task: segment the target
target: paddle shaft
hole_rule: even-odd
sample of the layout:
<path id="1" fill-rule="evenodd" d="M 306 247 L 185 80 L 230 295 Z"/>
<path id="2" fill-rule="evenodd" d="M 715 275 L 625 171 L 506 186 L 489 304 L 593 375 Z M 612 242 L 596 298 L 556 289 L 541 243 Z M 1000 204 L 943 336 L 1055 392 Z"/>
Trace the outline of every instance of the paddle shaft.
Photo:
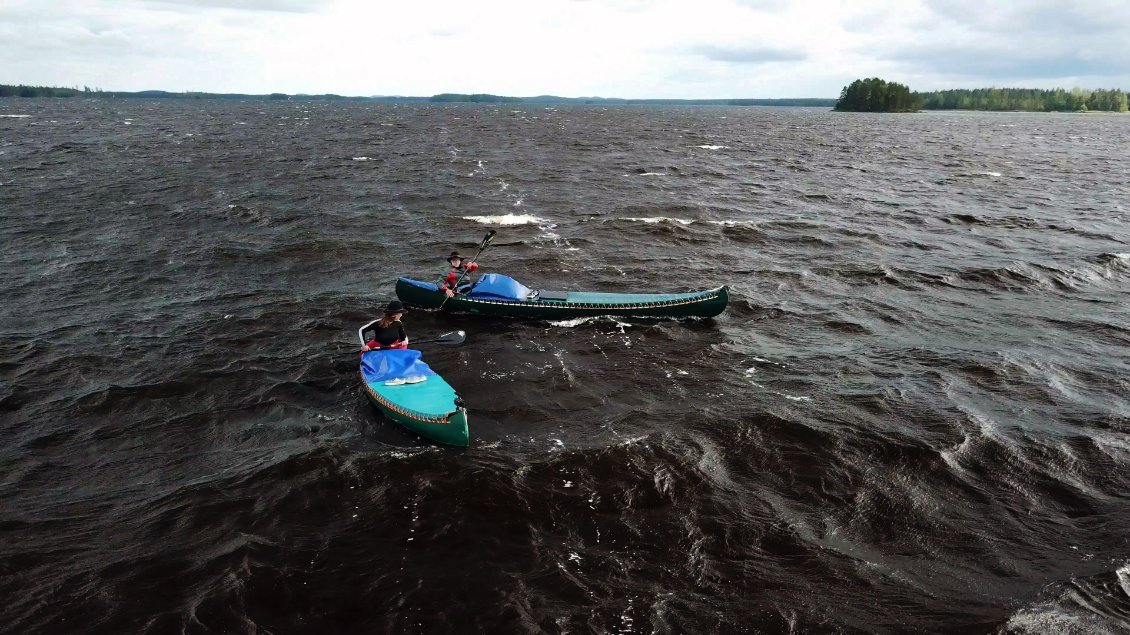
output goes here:
<path id="1" fill-rule="evenodd" d="M 452 336 L 456 334 L 462 335 L 463 331 L 459 331 L 446 334 L 443 336 L 437 338 L 425 340 L 420 340 L 410 343 L 414 345 L 439 342 L 457 344 L 462 343 L 463 339 L 462 337 L 457 337 L 453 338 Z M 339 354 L 342 356 L 359 354 L 365 351 L 357 350 L 346 353 Z M 370 351 L 383 350 L 388 347 L 383 346 L 379 346 L 376 348 L 371 348 Z"/>

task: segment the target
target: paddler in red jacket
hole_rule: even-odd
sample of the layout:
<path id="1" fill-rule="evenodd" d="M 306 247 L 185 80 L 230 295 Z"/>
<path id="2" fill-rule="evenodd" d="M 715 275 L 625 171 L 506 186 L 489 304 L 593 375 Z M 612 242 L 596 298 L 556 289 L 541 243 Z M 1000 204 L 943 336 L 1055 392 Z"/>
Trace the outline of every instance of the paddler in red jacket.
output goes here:
<path id="1" fill-rule="evenodd" d="M 470 281 L 465 277 L 478 269 L 477 263 L 473 262 L 464 262 L 463 258 L 457 251 L 453 251 L 446 260 L 450 266 L 449 269 L 437 285 L 448 297 L 452 297 L 458 292 L 455 286 L 465 284 Z"/>

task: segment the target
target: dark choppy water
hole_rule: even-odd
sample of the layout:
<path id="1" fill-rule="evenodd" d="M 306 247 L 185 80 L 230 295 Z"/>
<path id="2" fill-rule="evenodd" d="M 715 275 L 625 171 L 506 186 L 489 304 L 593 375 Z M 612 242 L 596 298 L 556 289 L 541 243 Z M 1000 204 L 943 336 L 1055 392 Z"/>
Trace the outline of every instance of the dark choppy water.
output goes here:
<path id="1" fill-rule="evenodd" d="M 908 632 L 1113 633 L 1130 630 L 1130 430 L 1130 121 L 1126 117 L 963 113 L 868 117 L 798 109 L 397 107 L 342 104 L 1 100 L 0 105 L 0 417 L 0 631 L 11 633 L 169 633 L 491 632 L 646 633 Z M 501 234 L 483 262 L 535 286 L 612 290 L 688 290 L 729 282 L 737 298 L 718 320 L 560 323 L 475 320 L 416 312 L 407 321 L 417 338 L 462 327 L 471 333 L 463 348 L 430 350 L 426 357 L 465 397 L 471 413 L 472 448 L 462 452 L 421 442 L 366 404 L 351 360 L 330 355 L 353 347 L 355 328 L 389 298 L 396 275 L 432 275 L 452 246 L 471 251 L 491 222 Z"/>

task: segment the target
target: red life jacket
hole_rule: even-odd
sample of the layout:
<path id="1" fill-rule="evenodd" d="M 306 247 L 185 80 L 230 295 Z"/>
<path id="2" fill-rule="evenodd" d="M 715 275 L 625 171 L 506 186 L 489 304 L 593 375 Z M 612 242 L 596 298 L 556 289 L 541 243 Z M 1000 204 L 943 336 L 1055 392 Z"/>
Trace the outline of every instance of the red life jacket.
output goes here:
<path id="1" fill-rule="evenodd" d="M 451 267 L 449 272 L 443 277 L 441 286 L 439 285 L 440 290 L 449 289 L 455 291 L 457 285 L 461 277 L 466 281 L 466 275 L 475 272 L 478 267 L 477 263 L 471 262 L 472 263 L 461 264 L 460 268 Z"/>

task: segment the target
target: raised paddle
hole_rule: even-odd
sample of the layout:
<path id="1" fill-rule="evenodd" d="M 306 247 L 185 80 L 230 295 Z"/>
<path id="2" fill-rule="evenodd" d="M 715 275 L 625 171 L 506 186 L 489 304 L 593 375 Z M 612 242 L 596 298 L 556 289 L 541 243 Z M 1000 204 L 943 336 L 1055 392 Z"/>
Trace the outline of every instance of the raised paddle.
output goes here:
<path id="1" fill-rule="evenodd" d="M 415 341 L 410 342 L 411 345 L 433 343 L 445 346 L 457 346 L 463 344 L 466 338 L 466 332 L 461 330 L 459 331 L 449 332 L 432 339 Z M 358 350 L 347 353 L 342 353 L 338 356 L 355 355 L 363 351 Z M 371 350 L 381 350 L 385 347 L 379 347 Z"/>
<path id="2" fill-rule="evenodd" d="M 490 230 L 481 242 L 478 251 L 473 258 L 468 262 L 473 264 L 493 239 L 497 232 L 494 230 Z M 457 280 L 452 291 L 454 292 L 458 287 L 463 278 L 467 272 L 465 268 Z M 447 296 L 437 308 L 442 308 L 450 296 Z"/>

